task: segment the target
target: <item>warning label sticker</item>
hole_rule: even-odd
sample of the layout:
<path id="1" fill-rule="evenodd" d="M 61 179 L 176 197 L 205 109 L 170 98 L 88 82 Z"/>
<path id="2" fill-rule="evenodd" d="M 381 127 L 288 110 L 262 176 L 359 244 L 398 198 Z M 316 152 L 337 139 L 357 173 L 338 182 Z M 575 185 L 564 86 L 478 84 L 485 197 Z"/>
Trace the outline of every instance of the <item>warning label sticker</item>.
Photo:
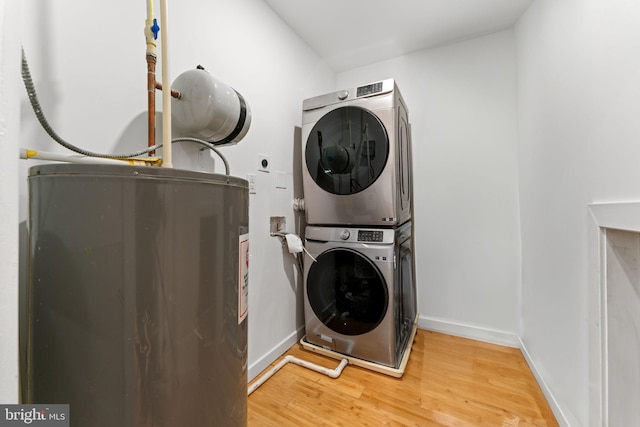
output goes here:
<path id="1" fill-rule="evenodd" d="M 238 302 L 238 325 L 247 317 L 248 311 L 248 281 L 249 259 L 249 234 L 244 234 L 239 236 L 239 274 L 238 293 L 239 297 Z"/>

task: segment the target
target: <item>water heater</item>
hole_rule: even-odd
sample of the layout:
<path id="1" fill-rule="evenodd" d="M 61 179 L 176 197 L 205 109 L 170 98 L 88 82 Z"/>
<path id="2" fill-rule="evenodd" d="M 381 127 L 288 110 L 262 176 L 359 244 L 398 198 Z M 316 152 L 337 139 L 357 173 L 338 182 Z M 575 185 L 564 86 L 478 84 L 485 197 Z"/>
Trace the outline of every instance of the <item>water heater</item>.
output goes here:
<path id="1" fill-rule="evenodd" d="M 32 167 L 29 174 L 30 205 L 29 307 L 26 403 L 53 403 L 70 404 L 71 427 L 130 427 L 223 426 L 245 427 L 247 423 L 247 333 L 248 185 L 246 179 L 174 169 L 112 165 L 52 164 Z"/>

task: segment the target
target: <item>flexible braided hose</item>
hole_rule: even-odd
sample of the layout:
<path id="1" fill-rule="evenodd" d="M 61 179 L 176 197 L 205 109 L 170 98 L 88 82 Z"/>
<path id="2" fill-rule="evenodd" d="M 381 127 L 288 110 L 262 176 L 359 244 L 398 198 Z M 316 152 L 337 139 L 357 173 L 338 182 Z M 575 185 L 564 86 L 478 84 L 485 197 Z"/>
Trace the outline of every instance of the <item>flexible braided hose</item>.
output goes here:
<path id="1" fill-rule="evenodd" d="M 66 141 L 58 135 L 50 125 L 45 117 L 39 102 L 36 90 L 32 80 L 25 53 L 23 47 L 22 52 L 22 76 L 27 93 L 33 110 L 38 120 L 43 128 L 51 138 L 64 147 L 70 150 L 83 155 L 91 157 L 119 159 L 135 157 L 140 156 L 156 149 L 160 148 L 161 145 L 156 145 L 137 152 L 129 153 L 120 155 L 116 155 L 92 152 L 75 146 Z"/>
<path id="2" fill-rule="evenodd" d="M 229 165 L 227 160 L 222 153 L 209 142 L 201 139 L 189 137 L 179 137 L 172 140 L 172 143 L 181 142 L 193 142 L 204 146 L 215 152 L 223 161 L 225 167 L 225 171 L 226 175 L 230 175 L 230 170 Z"/>
<path id="3" fill-rule="evenodd" d="M 25 53 L 23 47 L 22 52 L 22 76 L 27 93 L 33 110 L 39 122 L 48 135 L 58 143 L 64 147 L 79 154 L 90 157 L 116 159 L 121 159 L 137 157 L 161 148 L 163 144 L 158 144 L 136 152 L 118 155 L 98 153 L 82 149 L 71 144 L 60 137 L 50 125 L 45 117 L 39 102 L 36 90 L 32 80 Z M 230 175 L 230 168 L 227 160 L 221 152 L 213 146 L 211 142 L 196 138 L 188 137 L 181 137 L 172 140 L 172 143 L 181 142 L 193 142 L 204 146 L 215 152 L 223 160 L 226 175 Z"/>

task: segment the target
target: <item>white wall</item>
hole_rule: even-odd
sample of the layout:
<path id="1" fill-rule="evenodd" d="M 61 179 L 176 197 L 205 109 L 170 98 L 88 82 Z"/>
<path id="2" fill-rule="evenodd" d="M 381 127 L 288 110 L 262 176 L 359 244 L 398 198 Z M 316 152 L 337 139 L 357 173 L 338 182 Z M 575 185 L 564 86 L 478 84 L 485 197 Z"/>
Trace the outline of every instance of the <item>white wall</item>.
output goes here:
<path id="1" fill-rule="evenodd" d="M 408 105 L 413 126 L 419 302 L 423 325 L 505 340 L 520 334 L 530 356 L 571 425 L 598 425 L 589 415 L 588 388 L 588 337 L 587 280 L 586 203 L 640 199 L 640 120 L 640 4 L 627 0 L 537 0 L 517 25 L 514 38 L 510 31 L 408 55 L 341 74 L 337 76 L 259 0 L 192 0 L 171 6 L 171 76 L 200 63 L 243 94 L 253 110 L 254 122 L 246 140 L 226 150 L 234 175 L 258 174 L 258 194 L 251 196 L 250 360 L 253 376 L 295 338 L 296 328 L 302 326 L 300 288 L 294 268 L 278 241 L 267 236 L 269 215 L 285 215 L 290 232 L 301 223 L 289 205 L 294 195 L 300 195 L 299 162 L 293 143 L 299 137 L 300 103 L 306 97 L 387 77 L 397 78 Z M 119 0 L 101 8 L 98 24 L 88 1 L 23 1 L 25 12 L 20 34 L 17 0 L 0 1 L 2 29 L 0 68 L 0 148 L 4 158 L 20 144 L 55 150 L 34 121 L 17 77 L 18 39 L 25 45 L 46 112 L 59 133 L 80 146 L 107 151 L 125 149 L 144 141 L 145 75 L 142 30 L 144 4 Z M 21 161 L 20 189 L 11 183 L 19 163 L 10 160 L 0 171 L 5 183 L 0 191 L 0 326 L 0 401 L 10 402 L 16 396 L 15 339 L 16 261 L 15 198 L 20 196 L 20 221 L 26 218 L 26 171 Z M 257 173 L 256 153 L 271 155 L 272 174 Z M 274 190 L 275 170 L 286 172 L 288 189 Z M 184 149 L 177 149 L 177 163 L 184 162 Z M 16 105 L 22 102 L 21 126 Z"/>
<path id="2" fill-rule="evenodd" d="M 420 326 L 517 346 L 520 329 L 520 265 L 517 180 L 517 108 L 514 37 L 510 30 L 435 49 L 426 50 L 339 74 L 336 86 L 342 89 L 392 76 L 397 80 L 408 107 L 413 136 L 413 149 L 417 278 L 419 298 Z"/>
<path id="3" fill-rule="evenodd" d="M 236 146 L 221 149 L 230 162 L 232 175 L 245 178 L 247 173 L 257 173 L 257 194 L 250 197 L 250 233 L 251 255 L 249 307 L 249 377 L 256 375 L 296 339 L 298 330 L 303 326 L 301 288 L 293 258 L 282 249 L 278 239 L 269 236 L 269 216 L 285 216 L 289 231 L 295 231 L 301 219 L 294 214 L 291 203 L 295 195 L 302 196 L 298 174 L 300 151 L 294 147 L 301 120 L 301 103 L 304 98 L 332 90 L 334 86 L 334 72 L 260 0 L 189 0 L 170 3 L 170 71 L 172 80 L 180 73 L 201 64 L 222 81 L 232 86 L 244 96 L 252 111 L 253 121 L 247 137 Z M 146 146 L 146 68 L 143 30 L 147 1 L 117 0 L 102 4 L 97 11 L 95 3 L 78 0 L 45 2 L 30 0 L 25 2 L 22 39 L 46 115 L 58 133 L 74 144 L 98 152 L 125 152 Z M 54 151 L 64 151 L 52 143 L 35 121 L 23 90 L 18 94 L 22 102 L 21 145 Z M 200 169 L 185 154 L 196 153 L 199 147 L 178 146 L 174 151 L 174 166 Z M 24 160 L 21 164 L 20 213 L 23 229 L 27 213 L 27 165 Z M 258 172 L 257 153 L 270 155 L 272 173 Z M 287 189 L 275 189 L 276 171 L 284 173 Z M 217 172 L 224 172 L 221 162 L 214 158 Z M 158 92 L 158 110 L 162 106 Z M 162 135 L 159 121 L 158 138 Z"/>
<path id="4" fill-rule="evenodd" d="M 19 30 L 19 0 L 0 0 L 0 156 L 3 160 L 3 164 L 0 168 L 0 239 L 0 344 L 0 403 L 18 403 L 19 382 L 18 367 L 18 207 L 18 170 L 19 104 L 18 92 L 21 88 L 19 77 L 20 57 L 19 44 L 16 35 Z"/>
<path id="5" fill-rule="evenodd" d="M 201 63 L 244 95 L 252 108 L 254 120 L 248 137 L 237 146 L 224 149 L 236 176 L 256 171 L 256 153 L 271 155 L 272 169 L 286 172 L 288 190 L 274 190 L 275 173 L 258 173 L 258 194 L 251 196 L 250 351 L 250 376 L 255 374 L 292 343 L 302 322 L 300 285 L 292 263 L 275 238 L 267 237 L 269 215 L 285 215 L 289 231 L 299 231 L 301 220 L 291 212 L 290 200 L 301 193 L 299 178 L 299 148 L 294 149 L 293 140 L 299 138 L 300 106 L 302 98 L 385 77 L 397 77 L 409 107 L 414 137 L 417 248 L 421 325 L 509 343 L 519 332 L 519 274 L 517 180 L 515 169 L 515 87 L 512 33 L 506 32 L 415 54 L 341 74 L 336 85 L 326 65 L 259 1 L 218 1 L 213 4 L 192 0 L 193 4 L 171 8 L 171 76 Z M 141 30 L 144 5 L 121 2 L 101 11 L 101 23 L 117 22 L 117 31 L 96 31 L 91 6 L 78 0 L 71 6 L 33 1 L 25 2 L 24 27 L 32 30 L 22 36 L 44 109 L 58 132 L 74 144 L 100 151 L 124 151 L 145 141 L 145 70 Z M 59 151 L 36 124 L 23 93 L 18 94 L 22 104 L 21 145 Z M 19 195 L 23 236 L 27 197 L 26 162 L 21 162 Z M 183 154 L 190 149 L 177 148 L 176 165 L 190 165 Z M 15 250 L 12 243 L 5 250 Z"/>
<path id="6" fill-rule="evenodd" d="M 589 358 L 588 327 L 599 319 L 588 318 L 588 281 L 587 202 L 640 200 L 640 120 L 640 27 L 640 3 L 626 0 L 536 0 L 517 25 L 518 80 L 520 140 L 520 185 L 523 265 L 523 340 L 545 382 L 553 392 L 567 420 L 574 426 L 601 425 L 600 420 L 589 419 L 589 407 L 600 403 L 589 401 Z"/>

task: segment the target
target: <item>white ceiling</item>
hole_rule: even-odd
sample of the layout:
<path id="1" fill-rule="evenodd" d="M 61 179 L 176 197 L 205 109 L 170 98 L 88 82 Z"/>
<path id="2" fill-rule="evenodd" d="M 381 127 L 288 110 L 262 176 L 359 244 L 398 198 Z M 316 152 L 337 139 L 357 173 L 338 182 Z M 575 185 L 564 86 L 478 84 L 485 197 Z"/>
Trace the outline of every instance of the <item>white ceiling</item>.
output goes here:
<path id="1" fill-rule="evenodd" d="M 385 60 L 411 52 L 496 32 L 512 26 L 534 0 L 314 0 L 265 0 L 279 16 L 338 72 Z"/>

